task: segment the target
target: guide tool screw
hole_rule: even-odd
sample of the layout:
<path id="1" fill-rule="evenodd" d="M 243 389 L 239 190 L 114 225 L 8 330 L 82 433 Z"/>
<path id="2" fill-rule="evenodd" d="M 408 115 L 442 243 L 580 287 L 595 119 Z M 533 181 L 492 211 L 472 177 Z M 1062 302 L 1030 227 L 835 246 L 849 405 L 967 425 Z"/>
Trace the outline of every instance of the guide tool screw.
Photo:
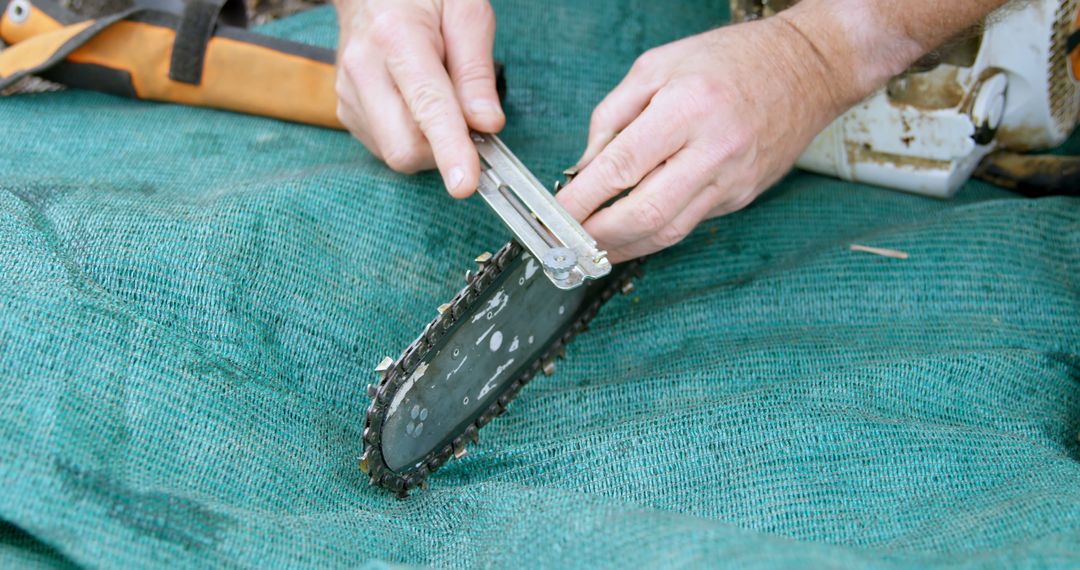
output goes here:
<path id="1" fill-rule="evenodd" d="M 565 279 L 576 265 L 577 257 L 573 250 L 566 248 L 552 248 L 545 252 L 541 261 L 544 267 L 551 272 L 554 277 L 559 280 Z"/>

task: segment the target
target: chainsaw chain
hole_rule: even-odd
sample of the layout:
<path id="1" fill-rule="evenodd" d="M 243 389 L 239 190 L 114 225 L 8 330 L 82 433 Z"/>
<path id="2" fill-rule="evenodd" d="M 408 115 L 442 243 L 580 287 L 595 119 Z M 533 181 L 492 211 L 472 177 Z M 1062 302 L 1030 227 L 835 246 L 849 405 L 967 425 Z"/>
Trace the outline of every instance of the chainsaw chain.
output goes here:
<path id="1" fill-rule="evenodd" d="M 439 314 L 424 329 L 422 334 L 402 352 L 399 358 L 380 371 L 382 376 L 378 383 L 367 385 L 367 393 L 373 399 L 367 411 L 362 436 L 365 449 L 360 459 L 360 469 L 369 476 L 369 483 L 397 492 L 399 497 L 405 498 L 410 490 L 418 486 L 426 488 L 426 477 L 446 463 L 453 456 L 460 458 L 465 452 L 465 443 L 478 441 L 480 429 L 494 418 L 504 413 L 509 403 L 528 382 L 542 369 L 549 376 L 554 370 L 555 360 L 564 356 L 566 345 L 580 332 L 584 331 L 601 306 L 617 292 L 628 293 L 633 290 L 632 279 L 640 274 L 640 260 L 627 262 L 591 300 L 586 308 L 575 310 L 580 315 L 550 347 L 542 353 L 515 379 L 504 386 L 501 392 L 481 414 L 448 444 L 427 454 L 419 467 L 400 473 L 391 470 L 384 461 L 381 451 L 381 432 L 387 409 L 394 393 L 447 331 L 472 310 L 476 301 L 512 260 L 524 251 L 516 240 L 511 240 L 492 256 L 482 256 L 477 259 L 480 266 L 477 272 L 466 272 L 467 285 L 447 304 L 439 307 Z"/>

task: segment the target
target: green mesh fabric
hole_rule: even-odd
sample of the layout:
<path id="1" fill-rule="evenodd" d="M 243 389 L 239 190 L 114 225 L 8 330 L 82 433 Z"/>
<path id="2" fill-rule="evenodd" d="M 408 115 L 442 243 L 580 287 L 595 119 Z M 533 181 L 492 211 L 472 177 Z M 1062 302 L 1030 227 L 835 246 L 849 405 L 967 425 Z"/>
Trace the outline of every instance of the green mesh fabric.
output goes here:
<path id="1" fill-rule="evenodd" d="M 1080 200 L 1063 198 L 1030 200 L 974 182 L 952 201 L 937 201 L 796 172 L 745 211 L 706 223 L 683 243 L 651 259 L 634 295 L 614 299 L 570 349 L 557 372 L 530 385 L 465 457 L 436 473 L 429 489 L 403 501 L 368 485 L 357 468 L 367 385 L 381 356 L 396 355 L 459 287 L 474 255 L 504 244 L 509 234 L 479 199 L 455 203 L 432 174 L 408 177 L 389 172 L 344 133 L 232 114 L 73 91 L 0 99 L 0 560 L 0 566 L 130 565 L 287 567 L 732 565 L 750 567 L 1080 566 Z M 497 54 L 507 64 L 509 123 L 503 138 L 542 179 L 553 180 L 582 150 L 591 109 L 644 49 L 721 23 L 728 2 L 544 2 L 499 0 Z M 335 43 L 334 12 L 322 8 L 279 22 L 264 31 L 325 46 Z M 849 251 L 851 243 L 905 250 L 906 261 Z"/>

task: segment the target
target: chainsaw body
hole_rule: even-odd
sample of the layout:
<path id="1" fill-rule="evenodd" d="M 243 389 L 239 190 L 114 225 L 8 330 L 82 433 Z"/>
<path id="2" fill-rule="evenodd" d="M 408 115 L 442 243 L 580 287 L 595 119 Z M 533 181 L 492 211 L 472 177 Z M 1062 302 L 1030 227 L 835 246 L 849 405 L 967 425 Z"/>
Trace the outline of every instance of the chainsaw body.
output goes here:
<path id="1" fill-rule="evenodd" d="M 1063 142 L 1075 128 L 1080 110 L 1080 54 L 1069 38 L 1076 42 L 1080 0 L 1034 0 L 1010 3 L 989 16 L 981 30 L 942 47 L 838 118 L 818 135 L 797 161 L 797 166 L 813 172 L 942 198 L 951 196 L 967 180 L 983 158 L 995 150 L 1030 151 L 1050 148 Z M 792 2 L 732 0 L 732 12 L 737 19 L 761 18 L 784 8 Z"/>

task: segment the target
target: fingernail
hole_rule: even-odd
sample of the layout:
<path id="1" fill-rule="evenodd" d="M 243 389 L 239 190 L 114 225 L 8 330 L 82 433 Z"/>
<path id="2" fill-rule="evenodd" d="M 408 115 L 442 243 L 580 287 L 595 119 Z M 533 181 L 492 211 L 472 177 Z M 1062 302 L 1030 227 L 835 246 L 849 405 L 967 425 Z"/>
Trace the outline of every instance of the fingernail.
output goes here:
<path id="1" fill-rule="evenodd" d="M 471 101 L 469 104 L 469 111 L 474 114 L 479 115 L 501 116 L 502 112 L 498 104 L 494 101 L 483 99 Z"/>
<path id="2" fill-rule="evenodd" d="M 451 191 L 459 190 L 459 187 L 464 179 L 465 175 L 464 169 L 460 167 L 453 167 L 449 172 L 446 180 L 447 188 Z"/>

